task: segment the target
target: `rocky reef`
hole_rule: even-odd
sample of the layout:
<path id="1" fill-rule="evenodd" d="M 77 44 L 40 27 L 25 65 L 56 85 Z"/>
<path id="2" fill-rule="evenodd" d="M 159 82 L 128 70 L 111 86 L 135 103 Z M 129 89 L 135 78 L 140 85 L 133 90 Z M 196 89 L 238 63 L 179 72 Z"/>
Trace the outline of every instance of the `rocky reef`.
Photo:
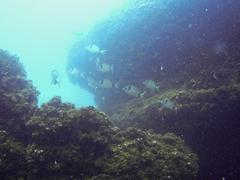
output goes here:
<path id="1" fill-rule="evenodd" d="M 10 55 L 7 51 L 0 50 L 0 95 L 1 93 L 0 100 L 0 127 L 7 129 L 15 131 L 22 126 L 25 122 L 32 114 L 37 106 L 37 97 L 38 93 L 36 89 L 32 85 L 31 81 L 26 80 L 26 74 L 22 65 L 19 61 L 17 57 Z"/>
<path id="2" fill-rule="evenodd" d="M 187 84 L 196 88 L 204 88 L 218 87 L 231 81 L 233 73 L 239 73 L 239 35 L 240 29 L 238 20 L 239 18 L 239 2 L 235 0 L 230 1 L 214 0 L 210 2 L 206 0 L 199 2 L 193 2 L 189 0 L 176 1 L 172 0 L 163 1 L 155 0 L 150 1 L 142 0 L 130 0 L 130 2 L 124 10 L 116 14 L 104 21 L 98 24 L 89 32 L 85 35 L 81 36 L 70 52 L 69 59 L 69 69 L 74 68 L 85 76 L 77 76 L 69 75 L 72 80 L 95 95 L 97 104 L 105 112 L 110 113 L 116 111 L 120 104 L 124 104 L 133 98 L 124 92 L 123 88 L 128 85 L 135 86 L 148 95 L 148 91 L 142 83 L 146 80 L 152 80 L 157 83 L 161 92 L 177 88 L 182 88 Z M 101 48 L 107 50 L 105 54 L 99 54 L 88 52 L 85 48 L 90 44 L 96 44 Z M 96 67 L 96 62 L 102 64 L 107 64 L 114 68 L 108 73 L 99 71 L 98 67 Z M 106 88 L 98 85 L 98 82 L 106 79 L 117 85 L 112 88 Z"/>
<path id="3" fill-rule="evenodd" d="M 240 176 L 239 164 L 240 160 L 239 132 L 240 128 L 239 119 L 240 96 L 239 92 L 240 88 L 240 32 L 239 17 L 240 3 L 236 0 L 227 1 L 219 0 L 206 0 L 198 1 L 184 0 L 180 1 L 168 0 L 164 1 L 154 0 L 131 0 L 127 7 L 121 12 L 116 14 L 95 26 L 89 33 L 81 37 L 72 50 L 69 57 L 69 69 L 76 68 L 86 76 L 71 76 L 72 80 L 95 95 L 98 106 L 105 112 L 110 115 L 113 123 L 121 128 L 133 127 L 145 130 L 151 129 L 158 133 L 174 133 L 181 137 L 199 156 L 200 169 L 198 179 L 219 179 L 223 178 L 236 179 Z M 89 53 L 84 47 L 94 43 L 107 52 L 104 54 Z M 96 82 L 107 79 L 118 85 L 111 88 L 105 88 L 91 82 L 95 80 Z M 105 73 L 98 70 L 95 61 L 114 67 L 112 71 Z M 127 93 L 123 89 L 127 86 L 133 92 Z M 143 83 L 147 81 L 153 82 L 146 87 Z"/>
<path id="4" fill-rule="evenodd" d="M 239 110 L 240 104 L 240 84 L 235 83 L 217 88 L 201 89 L 176 89 L 145 99 L 134 100 L 126 104 L 117 112 L 112 115 L 111 119 L 115 124 L 123 129 L 130 126 L 146 130 L 151 129 L 155 132 L 162 133 L 171 132 L 176 134 L 185 140 L 185 141 L 199 156 L 200 173 L 201 177 L 229 177 L 234 178 L 239 176 L 240 170 L 238 164 L 240 159 L 239 152 L 240 145 L 238 141 L 240 138 L 239 133 L 240 124 L 239 120 L 240 116 Z"/>
<path id="5" fill-rule="evenodd" d="M 109 118 L 104 113 L 99 111 L 92 107 L 77 109 L 71 104 L 63 103 L 60 97 L 55 97 L 49 102 L 43 105 L 39 108 L 36 106 L 38 93 L 30 81 L 26 81 L 26 76 L 24 70 L 17 57 L 12 56 L 4 51 L 0 51 L 0 89 L 1 93 L 0 102 L 1 111 L 0 116 L 0 179 L 7 179 L 105 179 L 190 179 L 195 179 L 198 171 L 197 156 L 189 148 L 185 146 L 183 140 L 173 134 L 168 133 L 164 135 L 157 134 L 151 131 L 144 131 L 134 128 L 129 128 L 125 130 L 121 130 L 111 125 Z"/>
<path id="6" fill-rule="evenodd" d="M 197 174 L 196 167 L 198 166 L 194 160 L 196 160 L 196 156 L 190 152 L 188 148 L 181 146 L 184 142 L 173 134 L 165 134 L 164 136 L 158 135 L 150 131 L 145 132 L 135 128 L 128 128 L 125 132 L 120 130 L 114 135 L 115 139 L 114 145 L 112 146 L 112 150 L 113 154 L 112 158 L 107 161 L 106 167 L 104 171 L 108 175 L 109 179 L 195 179 L 192 175 L 189 176 L 188 174 Z"/>

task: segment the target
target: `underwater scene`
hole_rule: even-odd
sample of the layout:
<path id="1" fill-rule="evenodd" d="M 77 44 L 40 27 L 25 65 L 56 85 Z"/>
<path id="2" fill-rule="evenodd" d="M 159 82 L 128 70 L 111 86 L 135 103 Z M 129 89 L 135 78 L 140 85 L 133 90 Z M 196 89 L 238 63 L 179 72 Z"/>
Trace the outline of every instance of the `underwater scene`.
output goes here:
<path id="1" fill-rule="evenodd" d="M 37 1 L 25 0 L 0 1 L 0 174 L 0 179 L 9 180 L 121 180 L 240 180 L 240 0 L 234 0 L 71 0 L 67 1 L 61 0 Z"/>

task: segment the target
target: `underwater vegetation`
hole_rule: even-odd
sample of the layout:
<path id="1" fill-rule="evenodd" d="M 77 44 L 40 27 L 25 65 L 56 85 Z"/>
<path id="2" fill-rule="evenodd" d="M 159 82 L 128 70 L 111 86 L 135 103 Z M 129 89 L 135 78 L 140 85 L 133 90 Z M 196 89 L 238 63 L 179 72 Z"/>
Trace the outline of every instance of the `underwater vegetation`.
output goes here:
<path id="1" fill-rule="evenodd" d="M 198 125 L 204 121 L 207 123 L 209 119 L 226 112 L 229 110 L 233 111 L 233 112 L 237 110 L 239 104 L 238 103 L 240 96 L 240 84 L 231 84 L 233 85 L 218 87 L 220 88 L 200 89 L 195 90 L 193 89 L 174 89 L 165 93 L 153 96 L 149 98 L 131 101 L 120 108 L 118 112 L 115 112 L 112 116 L 113 121 L 121 127 L 128 127 L 130 122 L 131 126 L 139 126 L 143 129 L 157 129 L 160 131 L 166 131 L 165 126 L 169 125 L 169 128 L 178 128 L 182 130 L 186 129 L 193 130 L 190 126 L 191 123 L 196 123 L 195 121 L 198 119 L 203 119 L 196 125 Z M 154 127 L 151 123 L 159 123 L 159 125 Z M 151 128 L 147 126 L 152 126 Z"/>
<path id="2" fill-rule="evenodd" d="M 217 88 L 201 89 L 174 89 L 165 93 L 153 96 L 149 98 L 131 101 L 120 108 L 118 112 L 113 113 L 111 117 L 112 122 L 121 128 L 134 127 L 145 130 L 152 129 L 154 132 L 161 133 L 171 132 L 176 134 L 185 140 L 186 144 L 190 146 L 199 156 L 200 177 L 227 177 L 234 178 L 239 177 L 239 165 L 240 155 L 239 157 L 240 146 L 239 139 L 240 121 L 239 123 L 240 114 L 239 110 L 240 104 L 240 84 L 235 83 Z"/>
<path id="3" fill-rule="evenodd" d="M 123 12 L 117 13 L 112 17 L 98 24 L 87 34 L 80 39 L 71 50 L 69 58 L 69 69 L 76 68 L 80 74 L 83 72 L 84 76 L 70 76 L 72 81 L 79 84 L 79 86 L 92 92 L 95 96 L 98 107 L 109 115 L 112 122 L 121 128 L 133 127 L 145 130 L 151 129 L 157 133 L 174 133 L 181 137 L 199 156 L 199 172 L 198 179 L 219 179 L 223 178 L 236 179 L 240 177 L 239 133 L 240 127 L 239 120 L 240 116 L 239 112 L 240 66 L 240 13 L 240 2 L 236 0 L 203 0 L 199 1 L 183 0 L 179 1 L 173 0 L 132 0 L 128 7 Z M 89 52 L 85 48 L 92 44 L 98 47 L 96 53 Z M 98 64 L 108 64 L 104 70 L 99 71 Z M 104 54 L 99 53 L 100 48 L 106 50 Z"/>
<path id="4" fill-rule="evenodd" d="M 47 103 L 43 104 L 40 108 L 36 107 L 38 91 L 33 87 L 31 82 L 26 80 L 26 75 L 22 66 L 17 57 L 11 56 L 8 52 L 0 50 L 0 89 L 1 93 L 0 100 L 0 179 L 90 179 L 153 179 L 195 179 L 198 171 L 197 156 L 185 145 L 183 140 L 172 133 L 168 133 L 164 135 L 157 134 L 152 131 L 145 131 L 135 128 L 128 128 L 125 130 L 121 130 L 111 125 L 110 121 L 106 114 L 97 110 L 93 107 L 77 109 L 71 104 L 62 102 L 60 97 L 55 97 Z"/>

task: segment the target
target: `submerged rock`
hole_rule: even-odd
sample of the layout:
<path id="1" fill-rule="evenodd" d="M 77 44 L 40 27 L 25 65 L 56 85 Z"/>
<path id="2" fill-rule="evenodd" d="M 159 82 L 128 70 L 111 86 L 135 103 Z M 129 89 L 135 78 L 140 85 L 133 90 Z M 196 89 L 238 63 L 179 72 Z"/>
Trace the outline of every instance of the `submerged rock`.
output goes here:
<path id="1" fill-rule="evenodd" d="M 3 179 L 13 179 L 13 178 L 26 176 L 27 169 L 27 162 L 25 156 L 25 147 L 23 143 L 18 141 L 14 138 L 6 131 L 0 128 L 0 178 Z"/>
<path id="2" fill-rule="evenodd" d="M 31 81 L 26 80 L 26 74 L 22 65 L 17 57 L 10 55 L 7 51 L 0 50 L 0 108 L 0 124 L 3 128 L 8 129 L 12 131 L 19 129 L 23 125 L 27 118 L 29 118 L 37 107 L 37 98 L 38 92 L 32 85 Z"/>
<path id="3" fill-rule="evenodd" d="M 27 123 L 27 127 L 32 131 L 32 144 L 27 145 L 27 156 L 31 163 L 33 169 L 35 169 L 33 178 L 48 172 L 48 177 L 69 177 L 97 179 L 163 179 L 169 177 L 180 179 L 192 179 L 196 176 L 198 168 L 196 155 L 191 152 L 188 148 L 184 146 L 184 142 L 179 138 L 172 134 L 167 134 L 163 136 L 150 132 L 145 132 L 137 129 L 131 128 L 125 131 L 112 128 L 109 120 L 105 114 L 96 110 L 91 107 L 77 110 L 69 104 L 61 103 L 60 99 L 57 97 L 41 107 Z"/>
<path id="4" fill-rule="evenodd" d="M 98 174 L 102 171 L 102 166 L 97 164 L 96 162 L 102 161 L 104 165 L 104 161 L 110 154 L 110 145 L 112 137 L 112 131 L 110 127 L 110 122 L 104 113 L 99 112 L 92 107 L 80 109 L 80 110 L 75 109 L 73 105 L 64 103 L 62 103 L 60 97 L 54 97 L 49 103 L 45 104 L 39 109 L 35 113 L 26 124 L 31 134 L 31 141 L 32 143 L 27 146 L 27 156 L 35 170 L 35 172 L 32 171 L 33 177 L 37 177 L 39 175 L 43 175 L 48 171 L 48 177 L 72 177 L 70 176 L 81 178 L 91 175 Z"/>
<path id="5" fill-rule="evenodd" d="M 201 89 L 175 89 L 162 94 L 159 94 L 149 98 L 131 101 L 124 106 L 117 112 L 112 115 L 111 119 L 114 124 L 122 128 L 133 127 L 145 130 L 151 129 L 158 133 L 164 133 L 169 132 L 174 133 L 183 138 L 190 147 L 199 155 L 200 171 L 201 177 L 208 177 L 222 174 L 222 176 L 234 178 L 239 176 L 240 169 L 239 168 L 238 163 L 240 159 L 239 153 L 240 149 L 240 144 L 238 141 L 240 138 L 239 132 L 240 124 L 239 120 L 240 116 L 239 108 L 240 106 L 240 86 L 237 82 L 217 88 Z M 165 107 L 167 106 L 162 103 L 166 98 L 174 104 L 174 108 Z M 208 174 L 210 171 L 213 175 Z"/>
<path id="6" fill-rule="evenodd" d="M 24 71 L 21 65 L 16 60 L 12 61 L 12 57 L 1 51 L 0 68 L 1 77 L 0 82 L 8 82 L 1 84 L 0 89 L 3 95 L 0 99 L 1 106 L 0 121 L 0 179 L 109 179 L 194 179 L 197 174 L 198 168 L 196 155 L 191 150 L 185 146 L 183 141 L 178 137 L 172 134 L 159 135 L 149 131 L 145 132 L 138 129 L 132 128 L 125 130 L 121 130 L 112 126 L 109 119 L 104 113 L 99 111 L 92 107 L 77 109 L 71 104 L 63 103 L 60 97 L 55 97 L 49 102 L 38 108 L 36 106 L 37 91 L 33 88 L 31 83 L 25 79 Z M 29 94 L 21 96 L 19 101 L 13 101 L 10 99 L 20 92 L 26 89 Z M 16 125 L 21 124 L 15 133 Z M 14 81 L 21 75 L 20 81 Z"/>
<path id="7" fill-rule="evenodd" d="M 91 79 L 97 82 L 101 78 L 111 79 L 112 82 L 117 83 L 119 88 L 104 89 L 98 88 L 95 83 L 88 83 L 86 78 L 70 78 L 75 82 L 85 89 L 91 92 L 95 95 L 97 105 L 103 110 L 108 113 L 112 113 L 119 109 L 119 105 L 123 105 L 133 98 L 142 97 L 138 95 L 145 91 L 144 97 L 152 95 L 159 91 L 163 92 L 187 85 L 191 88 L 199 89 L 216 88 L 228 84 L 237 74 L 239 82 L 239 36 L 240 32 L 239 23 L 239 2 L 236 0 L 227 1 L 217 0 L 202 0 L 201 2 L 188 0 L 175 1 L 173 0 L 130 0 L 124 10 L 114 14 L 110 17 L 95 25 L 85 36 L 78 39 L 70 52 L 68 66 L 69 69 L 76 68 L 80 72 L 91 75 Z M 89 54 L 84 48 L 93 41 L 98 43 L 98 45 L 107 49 L 107 53 L 104 55 Z M 100 72 L 91 59 L 99 59 L 100 62 L 113 65 L 114 67 L 114 72 L 108 74 Z M 126 92 L 123 88 L 128 86 L 139 88 L 138 92 L 131 90 Z M 147 86 L 142 83 L 148 79 Z"/>
<path id="8" fill-rule="evenodd" d="M 184 143 L 181 139 L 173 134 L 158 135 L 150 131 L 145 132 L 138 129 L 133 128 L 129 128 L 125 131 L 119 131 L 114 135 L 116 142 L 112 146 L 113 156 L 107 161 L 106 168 L 104 168 L 104 172 L 110 177 L 107 179 L 176 179 L 195 179 L 197 174 L 198 166 L 196 162 L 197 158 L 196 155 L 191 152 L 189 148 L 182 146 Z"/>

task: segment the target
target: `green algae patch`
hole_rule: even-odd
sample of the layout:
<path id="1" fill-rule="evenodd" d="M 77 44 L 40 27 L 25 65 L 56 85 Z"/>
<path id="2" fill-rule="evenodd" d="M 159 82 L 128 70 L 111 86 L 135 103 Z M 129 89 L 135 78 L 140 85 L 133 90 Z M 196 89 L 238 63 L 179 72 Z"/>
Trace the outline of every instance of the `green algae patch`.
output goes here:
<path id="1" fill-rule="evenodd" d="M 184 146 L 184 142 L 179 138 L 173 134 L 157 135 L 150 131 L 145 132 L 138 129 L 133 128 L 129 128 L 125 131 L 120 131 L 114 135 L 117 140 L 116 144 L 112 145 L 113 154 L 112 158 L 108 162 L 106 167 L 104 170 L 110 177 L 118 179 L 192 179 L 196 178 L 198 168 L 196 155 L 191 152 L 190 149 Z"/>
<path id="2" fill-rule="evenodd" d="M 28 145 L 27 150 L 28 159 L 31 159 L 31 164 L 36 170 L 35 176 L 39 174 L 44 174 L 44 172 L 48 172 L 50 177 L 50 175 L 54 177 L 60 174 L 77 177 L 83 177 L 100 173 L 102 169 L 100 161 L 104 163 L 104 159 L 108 158 L 110 151 L 110 147 L 112 131 L 110 126 L 110 122 L 104 113 L 99 112 L 92 107 L 85 108 L 77 110 L 70 104 L 62 103 L 60 97 L 54 97 L 49 103 L 45 104 L 39 109 L 35 113 L 26 124 L 27 128 L 31 133 L 31 138 L 32 144 Z"/>

